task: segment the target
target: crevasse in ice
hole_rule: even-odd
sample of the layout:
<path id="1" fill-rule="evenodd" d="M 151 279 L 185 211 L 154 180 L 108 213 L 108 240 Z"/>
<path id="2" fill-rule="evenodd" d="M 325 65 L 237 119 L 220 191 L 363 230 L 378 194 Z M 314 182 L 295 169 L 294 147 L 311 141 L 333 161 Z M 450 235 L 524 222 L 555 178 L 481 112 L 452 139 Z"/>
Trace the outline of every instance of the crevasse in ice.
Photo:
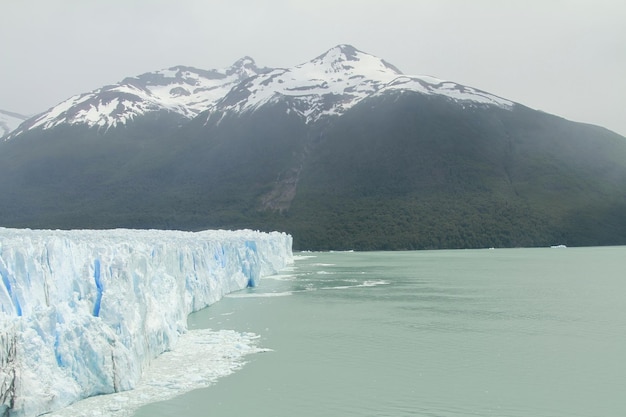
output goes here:
<path id="1" fill-rule="evenodd" d="M 189 232 L 144 230 L 70 231 L 0 229 L 0 416 L 7 412 L 12 416 L 34 416 L 60 408 L 85 397 L 132 389 L 151 360 L 171 347 L 186 330 L 186 315 L 215 302 L 229 292 L 256 285 L 261 276 L 275 273 L 292 261 L 291 236 L 279 232 L 265 233 L 246 230 Z"/>

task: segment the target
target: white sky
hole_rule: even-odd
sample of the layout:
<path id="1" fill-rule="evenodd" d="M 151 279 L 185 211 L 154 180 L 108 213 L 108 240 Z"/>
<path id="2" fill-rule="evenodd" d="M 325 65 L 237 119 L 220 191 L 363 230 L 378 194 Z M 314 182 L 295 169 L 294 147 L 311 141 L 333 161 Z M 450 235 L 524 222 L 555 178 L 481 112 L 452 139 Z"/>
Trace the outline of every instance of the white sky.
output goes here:
<path id="1" fill-rule="evenodd" d="M 223 0 L 0 0 L 0 109 L 26 114 L 39 113 L 75 94 L 89 91 L 134 75 L 178 65 L 186 65 L 207 69 L 227 67 L 244 55 L 252 56 L 259 66 L 288 67 L 310 60 L 338 44 L 346 43 L 387 60 L 408 75 L 431 75 L 477 88 L 568 119 L 600 125 L 626 136 L 626 1 L 619 0 Z"/>

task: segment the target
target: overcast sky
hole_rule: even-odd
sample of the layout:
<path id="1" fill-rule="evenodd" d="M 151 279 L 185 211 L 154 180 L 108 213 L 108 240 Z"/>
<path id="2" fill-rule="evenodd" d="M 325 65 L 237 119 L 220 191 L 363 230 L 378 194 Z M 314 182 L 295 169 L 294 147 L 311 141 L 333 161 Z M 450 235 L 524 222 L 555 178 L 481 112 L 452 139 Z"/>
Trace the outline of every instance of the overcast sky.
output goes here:
<path id="1" fill-rule="evenodd" d="M 227 67 L 244 55 L 252 56 L 259 66 L 288 67 L 310 60 L 338 44 L 345 43 L 389 61 L 408 75 L 430 75 L 475 87 L 529 106 L 573 120 L 598 124 L 626 136 L 626 2 L 622 0 L 316 0 L 101 0 L 0 0 L 0 109 L 26 114 L 39 113 L 75 94 L 89 91 L 134 75 L 178 65 L 186 65 L 207 69 Z"/>

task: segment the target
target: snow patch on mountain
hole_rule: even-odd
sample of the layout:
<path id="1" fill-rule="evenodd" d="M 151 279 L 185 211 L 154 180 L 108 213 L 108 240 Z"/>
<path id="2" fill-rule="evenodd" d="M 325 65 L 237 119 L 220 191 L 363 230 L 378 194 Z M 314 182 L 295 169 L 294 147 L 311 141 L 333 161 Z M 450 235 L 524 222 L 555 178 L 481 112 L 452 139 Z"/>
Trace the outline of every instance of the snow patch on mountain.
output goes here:
<path id="1" fill-rule="evenodd" d="M 366 98 L 391 91 L 408 91 L 423 94 L 441 95 L 453 100 L 477 104 L 486 104 L 507 107 L 513 106 L 511 102 L 473 88 L 427 76 L 405 76 L 397 68 L 381 59 L 360 51 L 349 45 L 339 45 L 310 61 L 288 69 L 279 69 L 253 77 L 240 84 L 215 105 L 215 109 L 223 115 L 230 113 L 236 114 L 257 109 L 266 104 L 286 101 L 290 103 L 289 112 L 295 112 L 305 119 L 307 123 L 314 122 L 324 117 L 341 115 L 347 110 Z"/>
<path id="2" fill-rule="evenodd" d="M 126 124 L 136 118 L 149 113 L 163 111 L 174 113 L 187 119 L 191 119 L 210 107 L 218 100 L 224 97 L 230 89 L 246 78 L 268 70 L 257 67 L 251 58 L 246 57 L 237 61 L 230 67 L 224 69 L 207 71 L 190 67 L 180 66 L 127 78 L 119 83 L 103 87 L 87 93 L 74 96 L 32 119 L 8 137 L 14 137 L 25 131 L 33 129 L 50 129 L 63 124 L 80 125 L 91 127 L 108 128 Z"/>
<path id="3" fill-rule="evenodd" d="M 410 77 L 412 76 L 403 76 L 395 79 L 378 90 L 376 95 L 381 95 L 390 92 L 401 91 L 416 92 L 429 95 L 441 95 L 457 101 L 462 101 L 484 105 L 492 105 L 504 108 L 509 108 L 513 106 L 514 102 L 502 98 L 474 88 L 460 85 L 453 82 L 442 80 L 428 76 Z"/>
<path id="4" fill-rule="evenodd" d="M 359 101 L 380 89 L 382 86 L 400 76 L 401 72 L 393 66 L 378 58 L 360 51 L 348 45 L 339 45 L 312 60 L 288 69 L 279 69 L 253 77 L 242 83 L 221 101 L 216 104 L 215 110 L 238 113 L 256 109 L 265 104 L 279 101 L 288 98 L 293 105 L 289 108 L 305 118 L 307 122 L 317 121 L 321 116 L 340 115 Z"/>
<path id="5" fill-rule="evenodd" d="M 24 124 L 7 138 L 12 138 L 29 129 L 48 129 L 64 124 L 86 125 L 90 127 L 107 128 L 123 125 L 140 116 L 161 111 L 169 112 L 190 120 L 206 110 L 206 120 L 220 120 L 227 115 L 235 115 L 256 110 L 267 104 L 284 103 L 288 113 L 295 113 L 310 124 L 326 117 L 338 116 L 366 98 L 390 92 L 409 92 L 440 96 L 469 105 L 489 105 L 510 108 L 514 103 L 480 90 L 428 76 L 408 76 L 384 60 L 358 50 L 350 45 L 338 45 L 312 60 L 290 68 L 270 69 L 257 67 L 251 57 L 244 57 L 226 69 L 207 71 L 189 67 L 180 66 L 128 78 L 117 84 L 72 97 Z"/>

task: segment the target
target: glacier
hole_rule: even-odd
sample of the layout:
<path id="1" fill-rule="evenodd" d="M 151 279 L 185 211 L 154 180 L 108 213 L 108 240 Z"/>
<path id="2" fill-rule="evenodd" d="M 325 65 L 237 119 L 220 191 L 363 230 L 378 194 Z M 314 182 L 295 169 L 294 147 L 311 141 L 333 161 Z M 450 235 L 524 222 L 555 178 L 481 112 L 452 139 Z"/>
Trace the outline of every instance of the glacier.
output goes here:
<path id="1" fill-rule="evenodd" d="M 120 229 L 59 231 L 0 228 L 0 416 L 35 416 L 60 409 L 84 398 L 135 389 L 144 374 L 162 353 L 171 351 L 187 333 L 187 315 L 217 301 L 230 292 L 257 285 L 261 277 L 277 273 L 293 261 L 291 236 L 281 232 L 264 233 L 250 230 L 194 232 Z M 254 336 L 231 336 L 234 344 L 246 346 Z M 208 337 L 225 337 L 218 333 Z"/>

